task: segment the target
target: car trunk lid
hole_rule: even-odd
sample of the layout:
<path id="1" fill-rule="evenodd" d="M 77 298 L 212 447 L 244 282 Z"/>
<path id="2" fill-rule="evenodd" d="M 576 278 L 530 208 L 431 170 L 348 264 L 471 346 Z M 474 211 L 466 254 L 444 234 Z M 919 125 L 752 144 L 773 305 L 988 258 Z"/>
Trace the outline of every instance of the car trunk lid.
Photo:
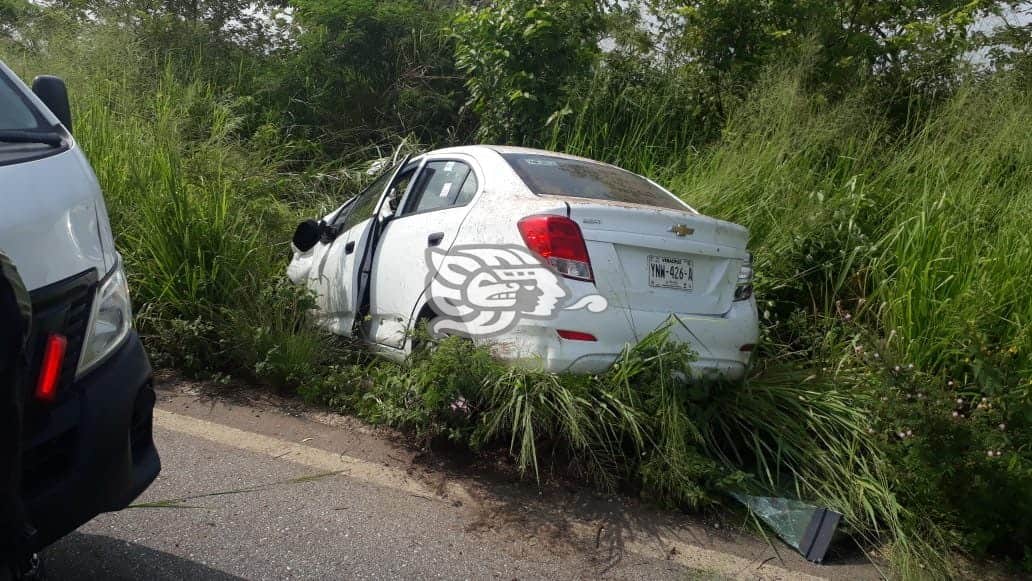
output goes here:
<path id="1" fill-rule="evenodd" d="M 703 315 L 721 315 L 730 310 L 740 266 L 746 256 L 747 230 L 742 226 L 700 215 L 687 208 L 683 211 L 620 203 L 567 199 L 571 217 L 581 228 L 585 241 L 611 244 L 618 260 L 593 263 L 596 279 L 607 278 L 605 286 L 622 292 L 625 303 L 633 311 Z M 640 335 L 651 329 L 635 329 Z"/>

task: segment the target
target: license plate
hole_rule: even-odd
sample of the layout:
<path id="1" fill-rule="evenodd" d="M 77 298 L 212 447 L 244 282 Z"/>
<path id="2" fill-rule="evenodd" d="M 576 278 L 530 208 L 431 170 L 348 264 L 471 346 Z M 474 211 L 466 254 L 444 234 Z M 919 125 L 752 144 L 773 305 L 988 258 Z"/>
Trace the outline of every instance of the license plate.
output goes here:
<path id="1" fill-rule="evenodd" d="M 679 289 L 689 291 L 693 290 L 693 264 L 691 259 L 663 257 L 649 255 L 648 259 L 649 283 L 650 287 Z"/>

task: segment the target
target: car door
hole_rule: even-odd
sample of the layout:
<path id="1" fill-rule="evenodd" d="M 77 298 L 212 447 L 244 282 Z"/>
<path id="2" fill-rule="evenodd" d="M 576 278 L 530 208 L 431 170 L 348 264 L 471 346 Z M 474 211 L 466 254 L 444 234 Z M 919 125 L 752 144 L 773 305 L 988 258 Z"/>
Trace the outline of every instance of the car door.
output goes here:
<path id="1" fill-rule="evenodd" d="M 359 283 L 360 266 L 376 224 L 375 220 L 401 169 L 405 167 L 406 160 L 383 174 L 325 224 L 323 237 L 316 246 L 313 257 L 314 264 L 309 272 L 308 287 L 315 292 L 317 306 L 316 323 L 334 334 L 351 336 L 359 304 L 362 286 Z"/>
<path id="2" fill-rule="evenodd" d="M 370 334 L 377 343 L 399 349 L 403 348 L 420 300 L 427 286 L 427 278 L 430 268 L 424 256 L 428 247 L 437 247 L 447 251 L 451 246 L 483 181 L 473 161 L 463 156 L 426 160 L 396 214 L 386 225 L 380 238 L 374 259 L 370 293 Z"/>

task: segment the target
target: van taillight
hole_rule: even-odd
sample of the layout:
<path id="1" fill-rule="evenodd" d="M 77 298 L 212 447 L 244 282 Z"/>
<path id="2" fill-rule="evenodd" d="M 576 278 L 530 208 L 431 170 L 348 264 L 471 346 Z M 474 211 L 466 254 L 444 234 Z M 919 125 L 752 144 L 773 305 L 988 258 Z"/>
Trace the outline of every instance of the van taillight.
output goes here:
<path id="1" fill-rule="evenodd" d="M 37 399 L 46 402 L 52 402 L 56 397 L 57 388 L 60 378 L 61 370 L 68 340 L 61 334 L 50 334 L 47 338 L 35 394 Z"/>
<path id="2" fill-rule="evenodd" d="M 518 228 L 524 241 L 530 250 L 543 258 L 565 277 L 594 282 L 590 261 L 583 236 L 579 227 L 574 221 L 564 216 L 550 215 L 536 215 L 521 219 L 518 223 Z"/>

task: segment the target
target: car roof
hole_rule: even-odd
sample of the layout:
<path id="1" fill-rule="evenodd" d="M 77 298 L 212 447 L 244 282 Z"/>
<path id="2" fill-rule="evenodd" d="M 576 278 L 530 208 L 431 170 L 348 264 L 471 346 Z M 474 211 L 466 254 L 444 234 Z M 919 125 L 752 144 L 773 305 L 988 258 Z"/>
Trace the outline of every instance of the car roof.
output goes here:
<path id="1" fill-rule="evenodd" d="M 446 154 L 453 153 L 459 154 L 463 153 L 474 156 L 482 155 L 487 152 L 494 152 L 500 154 L 523 154 L 549 156 L 603 165 L 612 166 L 609 164 L 591 159 L 558 152 L 540 149 L 513 146 L 499 145 L 474 145 L 458 146 L 440 149 L 427 152 L 428 155 Z"/>
<path id="2" fill-rule="evenodd" d="M 483 155 L 492 154 L 504 155 L 509 154 L 523 154 L 549 156 L 589 163 L 605 166 L 646 179 L 683 203 L 693 212 L 699 212 L 668 190 L 645 177 L 615 165 L 583 157 L 547 150 L 514 146 L 481 144 L 477 145 L 456 146 L 429 151 L 424 155 L 435 155 L 464 154 L 482 160 Z"/>

